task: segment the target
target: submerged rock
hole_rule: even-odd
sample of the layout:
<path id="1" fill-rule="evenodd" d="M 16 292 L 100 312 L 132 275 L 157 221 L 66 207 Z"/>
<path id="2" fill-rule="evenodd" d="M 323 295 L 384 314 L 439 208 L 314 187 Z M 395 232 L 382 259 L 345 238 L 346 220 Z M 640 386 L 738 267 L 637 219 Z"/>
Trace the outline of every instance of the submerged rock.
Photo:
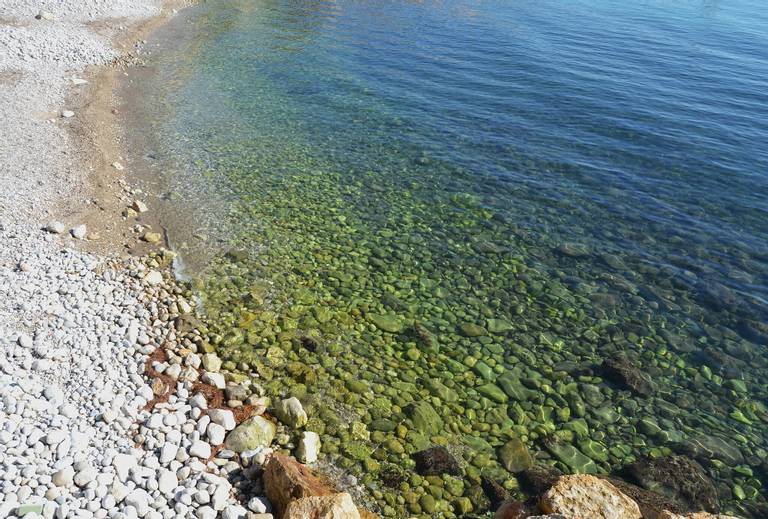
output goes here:
<path id="1" fill-rule="evenodd" d="M 476 324 L 468 322 L 464 322 L 459 327 L 462 334 L 468 337 L 477 337 L 487 335 L 486 329 Z"/>
<path id="2" fill-rule="evenodd" d="M 390 333 L 398 333 L 402 331 L 404 327 L 403 323 L 397 316 L 389 314 L 368 314 L 368 320 L 374 324 L 380 330 Z"/>
<path id="3" fill-rule="evenodd" d="M 678 445 L 678 451 L 706 464 L 713 458 L 720 460 L 730 466 L 738 465 L 744 462 L 744 457 L 740 449 L 735 445 L 724 438 L 713 435 L 700 435 L 685 441 Z"/>
<path id="4" fill-rule="evenodd" d="M 676 455 L 657 458 L 646 457 L 627 466 L 624 470 L 629 479 L 645 489 L 655 492 L 667 497 L 675 503 L 683 510 L 705 510 L 711 512 L 719 512 L 719 506 L 716 488 L 700 465 L 687 457 Z"/>
<path id="5" fill-rule="evenodd" d="M 504 467 L 509 471 L 513 473 L 521 472 L 531 467 L 533 463 L 532 458 L 527 448 L 523 442 L 517 438 L 513 438 L 503 445 L 499 450 L 499 457 Z"/>
<path id="6" fill-rule="evenodd" d="M 720 514 L 713 514 L 706 512 L 697 512 L 685 514 L 678 514 L 664 510 L 658 517 L 658 519 L 740 519 L 736 517 L 728 515 Z"/>
<path id="7" fill-rule="evenodd" d="M 416 469 L 417 473 L 423 476 L 427 476 L 449 474 L 457 476 L 461 474 L 461 469 L 459 464 L 455 457 L 443 446 L 435 446 L 424 450 L 413 453 L 413 458 L 416 464 Z"/>
<path id="8" fill-rule="evenodd" d="M 605 360 L 601 366 L 601 370 L 606 379 L 623 388 L 626 388 L 639 395 L 646 396 L 650 395 L 654 389 L 650 376 L 634 365 L 623 355 L 619 354 L 611 358 Z"/>
<path id="9" fill-rule="evenodd" d="M 444 425 L 443 421 L 432 406 L 432 405 L 425 401 L 420 401 L 409 406 L 408 411 L 408 415 L 416 429 L 427 434 L 438 434 Z"/>
<path id="10" fill-rule="evenodd" d="M 643 519 L 637 504 L 608 481 L 589 475 L 570 475 L 563 476 L 541 497 L 540 506 L 545 513 L 558 513 L 570 517 L 597 519 Z"/>

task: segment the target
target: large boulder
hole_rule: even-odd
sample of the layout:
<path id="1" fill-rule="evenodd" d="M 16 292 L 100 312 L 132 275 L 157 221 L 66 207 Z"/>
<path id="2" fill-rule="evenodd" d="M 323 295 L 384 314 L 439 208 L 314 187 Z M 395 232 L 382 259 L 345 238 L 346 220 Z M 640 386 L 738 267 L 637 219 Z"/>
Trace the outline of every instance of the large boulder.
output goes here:
<path id="1" fill-rule="evenodd" d="M 567 517 L 598 519 L 643 519 L 637 504 L 608 481 L 591 475 L 570 475 L 560 477 L 554 485 L 541 497 L 540 507 L 543 512 L 549 514 L 561 514 Z"/>
<path id="2" fill-rule="evenodd" d="M 282 519 L 360 519 L 360 515 L 350 495 L 342 492 L 323 496 L 312 496 L 294 500 L 289 502 L 282 516 Z"/>
<path id="3" fill-rule="evenodd" d="M 316 496 L 326 496 L 336 494 L 336 490 L 313 474 L 308 467 L 300 464 L 294 459 L 287 456 L 275 453 L 270 458 L 264 470 L 263 480 L 267 496 L 275 509 L 279 518 L 291 501 Z"/>
<path id="4" fill-rule="evenodd" d="M 266 447 L 270 445 L 276 434 L 276 425 L 270 421 L 261 416 L 255 416 L 238 425 L 227 437 L 225 441 L 225 448 L 238 453 L 262 447 Z"/>
<path id="5" fill-rule="evenodd" d="M 349 506 L 351 499 L 348 494 L 339 492 L 329 484 L 312 473 L 310 469 L 288 456 L 276 453 L 271 456 L 264 469 L 263 480 L 267 496 L 275 511 L 275 518 L 304 519 L 378 519 L 378 516 L 363 509 L 357 509 Z"/>
<path id="6" fill-rule="evenodd" d="M 625 467 L 624 471 L 629 480 L 646 489 L 665 496 L 677 505 L 677 511 L 702 510 L 715 513 L 719 512 L 719 506 L 716 488 L 703 469 L 698 463 L 684 456 L 674 455 L 657 458 L 643 458 Z"/>

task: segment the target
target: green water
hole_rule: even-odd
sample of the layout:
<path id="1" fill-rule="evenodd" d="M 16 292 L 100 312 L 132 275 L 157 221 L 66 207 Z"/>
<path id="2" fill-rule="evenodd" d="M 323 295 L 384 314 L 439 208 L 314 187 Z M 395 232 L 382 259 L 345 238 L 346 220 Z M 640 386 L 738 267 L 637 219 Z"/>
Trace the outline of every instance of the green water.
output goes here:
<path id="1" fill-rule="evenodd" d="M 273 398 L 299 396 L 323 442 L 322 468 L 354 476 L 365 490 L 368 505 L 387 516 L 457 517 L 484 514 L 490 506 L 481 481 L 493 480 L 520 497 L 518 471 L 530 462 L 566 472 L 611 473 L 641 457 L 683 453 L 699 460 L 716 484 L 723 510 L 760 518 L 768 432 L 765 279 L 766 270 L 764 176 L 750 176 L 765 159 L 754 139 L 763 127 L 758 120 L 740 136 L 749 146 L 731 146 L 722 129 L 745 116 L 696 77 L 655 94 L 662 72 L 637 66 L 639 55 L 664 54 L 650 39 L 627 42 L 622 31 L 601 33 L 607 19 L 630 33 L 635 29 L 622 15 L 648 15 L 649 6 L 614 8 L 602 2 L 578 4 L 553 17 L 533 5 L 405 4 L 384 12 L 375 4 L 374 3 L 209 2 L 176 21 L 157 39 L 162 47 L 137 88 L 145 100 L 137 116 L 150 170 L 157 172 L 175 245 L 186 259 L 209 324 L 212 345 L 232 369 L 249 376 Z M 683 39 L 680 55 L 691 63 L 715 62 L 725 70 L 735 65 L 681 50 L 691 40 L 733 37 L 727 24 L 715 32 L 688 3 L 664 16 L 692 19 L 685 35 L 669 35 L 661 17 L 649 24 L 662 35 Z M 461 474 L 423 477 L 415 474 L 412 453 L 442 444 L 461 462 Z M 606 377 L 602 362 L 619 356 L 638 381 L 628 384 Z M 716 107 L 705 121 L 688 113 L 695 94 Z M 612 75 L 590 84 L 588 70 L 612 59 Z M 581 38 L 570 36 L 576 19 L 590 28 Z M 629 95 L 623 73 L 638 85 L 639 92 Z M 750 13 L 748 2 L 736 14 Z"/>

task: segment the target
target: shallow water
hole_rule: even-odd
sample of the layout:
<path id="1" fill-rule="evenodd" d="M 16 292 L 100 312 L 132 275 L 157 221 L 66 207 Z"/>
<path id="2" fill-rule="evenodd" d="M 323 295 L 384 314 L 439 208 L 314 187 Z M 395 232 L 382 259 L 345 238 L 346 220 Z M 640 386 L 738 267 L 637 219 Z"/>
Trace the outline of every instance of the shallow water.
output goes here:
<path id="1" fill-rule="evenodd" d="M 767 425 L 768 263 L 768 14 L 757 1 L 708 2 L 496 1 L 392 2 L 258 1 L 205 2 L 171 23 L 155 40 L 160 46 L 133 95 L 136 126 L 150 129 L 135 137 L 167 191 L 165 208 L 176 246 L 190 265 L 220 353 L 256 374 L 270 396 L 296 394 L 306 403 L 329 463 L 357 477 L 384 515 L 459 516 L 488 508 L 480 483 L 483 475 L 517 493 L 518 480 L 503 465 L 500 446 L 519 439 L 539 463 L 570 472 L 612 472 L 642 456 L 684 453 L 696 457 L 716 483 L 724 509 L 755 518 L 763 512 Z M 446 445 L 464 464 L 460 476 L 415 477 L 411 453 L 434 444 Z M 648 381 L 640 390 L 610 379 L 600 365 L 620 352 Z"/>

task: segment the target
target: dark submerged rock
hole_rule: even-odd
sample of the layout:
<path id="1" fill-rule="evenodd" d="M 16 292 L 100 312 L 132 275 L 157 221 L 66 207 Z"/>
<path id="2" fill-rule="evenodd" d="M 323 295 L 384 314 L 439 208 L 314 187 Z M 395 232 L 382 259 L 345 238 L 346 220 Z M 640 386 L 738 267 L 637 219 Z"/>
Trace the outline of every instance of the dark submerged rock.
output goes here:
<path id="1" fill-rule="evenodd" d="M 684 456 L 674 455 L 657 458 L 643 458 L 625 467 L 623 471 L 629 480 L 634 482 L 645 489 L 660 494 L 675 503 L 680 510 L 687 511 L 705 510 L 714 513 L 719 512 L 719 505 L 716 488 L 703 469 L 697 462 Z"/>
<path id="2" fill-rule="evenodd" d="M 416 464 L 416 470 L 419 475 L 426 476 L 448 474 L 458 476 L 461 474 L 461 469 L 459 464 L 455 457 L 443 446 L 435 446 L 424 450 L 413 453 L 413 458 Z"/>
<path id="3" fill-rule="evenodd" d="M 639 368 L 632 364 L 630 360 L 624 355 L 617 354 L 602 363 L 600 370 L 605 378 L 618 386 L 628 389 L 634 393 L 643 396 L 647 396 L 653 393 L 654 387 L 650 377 Z"/>
<path id="4" fill-rule="evenodd" d="M 508 491 L 496 481 L 486 475 L 481 478 L 481 484 L 484 491 L 490 502 L 491 509 L 495 509 L 511 497 Z"/>
<path id="5" fill-rule="evenodd" d="M 667 510 L 676 513 L 680 513 L 684 512 L 683 508 L 676 502 L 669 498 L 659 493 L 648 490 L 615 477 L 607 477 L 605 478 L 625 494 L 634 500 L 639 506 L 643 519 L 657 519 L 660 515 L 662 511 Z"/>
<path id="6" fill-rule="evenodd" d="M 530 495 L 539 496 L 548 490 L 557 480 L 563 473 L 551 467 L 533 466 L 521 472 L 518 476 L 523 489 Z"/>

